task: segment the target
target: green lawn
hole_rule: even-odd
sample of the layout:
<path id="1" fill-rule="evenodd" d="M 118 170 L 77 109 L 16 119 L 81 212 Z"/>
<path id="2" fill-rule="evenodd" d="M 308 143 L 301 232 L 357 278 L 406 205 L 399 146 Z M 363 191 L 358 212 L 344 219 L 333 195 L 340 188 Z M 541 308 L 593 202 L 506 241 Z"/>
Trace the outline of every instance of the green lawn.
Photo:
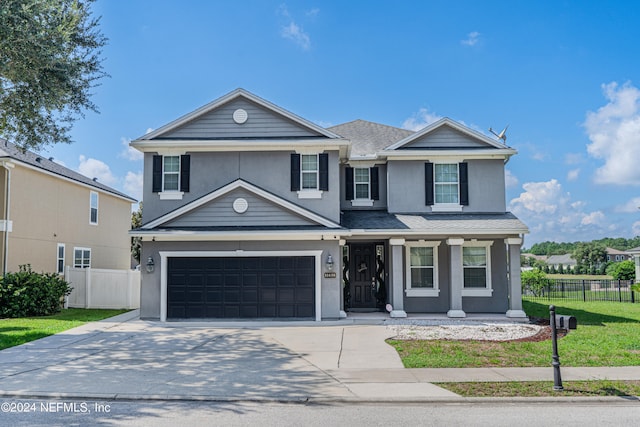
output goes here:
<path id="1" fill-rule="evenodd" d="M 552 301 L 558 314 L 571 314 L 577 318 L 578 328 L 559 340 L 558 345 L 562 366 L 636 366 L 640 364 L 640 304 L 609 302 L 573 302 L 558 300 Z M 388 340 L 391 345 L 395 347 L 407 368 L 480 367 L 543 367 L 550 366 L 551 358 L 551 341 L 531 342 L 441 341 L 420 340 L 410 341 Z M 549 318 L 548 304 L 524 301 L 524 310 L 531 316 Z"/>
<path id="2" fill-rule="evenodd" d="M 63 310 L 60 313 L 50 316 L 9 319 L 0 319 L 0 350 L 29 342 L 48 336 L 79 326 L 88 322 L 100 320 L 107 318 L 129 311 L 130 310 L 79 309 L 73 308 Z"/>
<path id="3" fill-rule="evenodd" d="M 618 381 L 601 380 L 597 381 L 567 381 L 563 382 L 564 391 L 553 391 L 553 381 L 521 382 L 484 382 L 462 383 L 438 383 L 439 386 L 465 397 L 534 397 L 557 396 L 597 397 L 606 396 L 640 396 L 640 381 Z"/>

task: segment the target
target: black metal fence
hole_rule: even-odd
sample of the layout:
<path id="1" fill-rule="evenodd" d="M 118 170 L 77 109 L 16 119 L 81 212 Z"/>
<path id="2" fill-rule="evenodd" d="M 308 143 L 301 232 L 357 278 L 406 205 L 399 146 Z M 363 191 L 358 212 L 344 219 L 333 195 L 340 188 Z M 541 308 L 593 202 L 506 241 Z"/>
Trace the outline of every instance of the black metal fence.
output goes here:
<path id="1" fill-rule="evenodd" d="M 562 299 L 580 301 L 605 301 L 628 302 L 635 303 L 640 296 L 630 289 L 634 282 L 622 280 L 613 280 L 569 279 L 549 279 L 550 284 L 540 289 L 534 289 L 524 288 L 523 294 L 527 299 L 536 300 Z"/>

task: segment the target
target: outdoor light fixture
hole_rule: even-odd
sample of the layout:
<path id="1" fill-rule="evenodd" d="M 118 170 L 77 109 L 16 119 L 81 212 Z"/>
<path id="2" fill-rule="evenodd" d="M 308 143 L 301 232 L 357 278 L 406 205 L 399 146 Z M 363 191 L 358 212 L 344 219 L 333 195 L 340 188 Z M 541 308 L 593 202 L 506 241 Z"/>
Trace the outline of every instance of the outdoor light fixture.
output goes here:
<path id="1" fill-rule="evenodd" d="M 149 256 L 146 263 L 146 270 L 148 273 L 152 273 L 154 270 L 155 264 L 153 258 L 150 256 Z"/>
<path id="2" fill-rule="evenodd" d="M 333 269 L 334 263 L 334 262 L 330 253 L 327 257 L 326 262 L 326 266 L 327 270 L 331 271 Z"/>

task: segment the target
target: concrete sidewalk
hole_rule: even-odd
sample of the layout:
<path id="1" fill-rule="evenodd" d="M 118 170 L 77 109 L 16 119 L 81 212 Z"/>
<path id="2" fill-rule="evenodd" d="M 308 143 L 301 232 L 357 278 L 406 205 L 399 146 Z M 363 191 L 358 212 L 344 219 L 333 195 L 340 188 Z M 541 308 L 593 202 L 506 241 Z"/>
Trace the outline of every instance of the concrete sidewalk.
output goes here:
<path id="1" fill-rule="evenodd" d="M 553 381 L 553 368 L 404 369 L 395 350 L 383 341 L 394 333 L 381 325 L 337 325 L 331 322 L 303 326 L 284 323 L 273 325 L 214 323 L 164 323 L 140 321 L 134 311 L 104 321 L 90 323 L 74 329 L 20 346 L 0 351 L 0 396 L 101 399 L 147 399 L 296 401 L 319 400 L 344 401 L 396 401 L 465 400 L 459 396 L 434 384 L 438 382 L 527 381 Z M 563 368 L 562 373 L 564 381 L 601 379 L 624 380 L 640 380 L 640 367 Z"/>

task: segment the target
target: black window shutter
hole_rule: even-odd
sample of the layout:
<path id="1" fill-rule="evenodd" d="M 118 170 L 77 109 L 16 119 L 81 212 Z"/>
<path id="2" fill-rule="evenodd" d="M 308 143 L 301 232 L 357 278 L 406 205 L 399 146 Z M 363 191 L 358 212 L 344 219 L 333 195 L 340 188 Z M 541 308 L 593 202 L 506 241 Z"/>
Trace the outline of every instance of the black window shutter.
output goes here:
<path id="1" fill-rule="evenodd" d="M 162 192 L 162 175 L 163 159 L 161 155 L 153 155 L 153 165 L 152 188 L 152 192 Z"/>
<path id="2" fill-rule="evenodd" d="M 426 205 L 430 206 L 434 204 L 434 182 L 433 167 L 433 163 L 425 163 L 425 185 Z"/>
<path id="3" fill-rule="evenodd" d="M 465 161 L 465 163 L 459 163 L 459 169 L 460 191 L 460 205 L 469 205 L 468 188 L 468 165 Z"/>
<path id="4" fill-rule="evenodd" d="M 181 163 L 180 166 L 180 191 L 189 192 L 190 182 L 190 155 L 182 155 L 180 158 Z"/>
<path id="5" fill-rule="evenodd" d="M 345 200 L 354 200 L 354 171 L 352 167 L 345 167 Z"/>
<path id="6" fill-rule="evenodd" d="M 291 153 L 291 191 L 300 191 L 300 154 Z"/>
<path id="7" fill-rule="evenodd" d="M 370 169 L 371 199 L 374 200 L 379 200 L 379 176 L 378 167 L 372 167 Z"/>
<path id="8" fill-rule="evenodd" d="M 320 153 L 319 156 L 319 190 L 325 191 L 329 191 L 328 160 L 328 153 Z"/>

